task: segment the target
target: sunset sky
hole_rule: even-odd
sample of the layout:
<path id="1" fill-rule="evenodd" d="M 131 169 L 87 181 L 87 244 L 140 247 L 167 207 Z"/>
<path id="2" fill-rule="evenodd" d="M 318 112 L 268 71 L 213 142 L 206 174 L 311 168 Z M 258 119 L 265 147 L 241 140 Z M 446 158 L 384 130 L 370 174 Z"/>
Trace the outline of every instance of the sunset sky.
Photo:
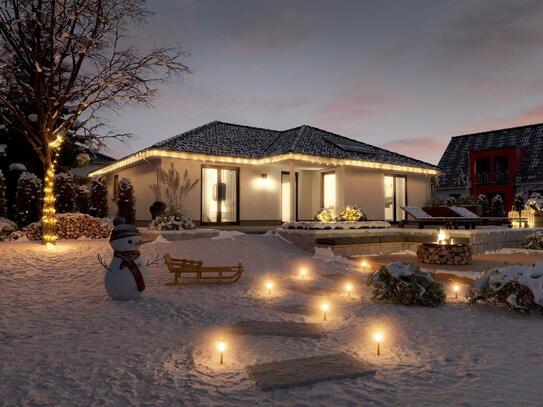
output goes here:
<path id="1" fill-rule="evenodd" d="M 175 0 L 151 0 L 147 5 L 154 13 L 147 25 L 136 32 L 136 42 L 143 50 L 153 46 L 182 44 L 192 55 L 184 62 L 194 71 L 180 83 L 170 83 L 164 87 L 153 109 L 130 107 L 109 118 L 115 130 L 136 134 L 125 146 L 113 145 L 109 153 L 119 157 L 148 146 L 153 143 L 214 120 L 218 120 L 274 129 L 283 129 L 308 124 L 434 163 L 438 161 L 451 136 L 478 131 L 543 121 L 543 1 L 482 1 L 466 0 L 354 1 Z"/>

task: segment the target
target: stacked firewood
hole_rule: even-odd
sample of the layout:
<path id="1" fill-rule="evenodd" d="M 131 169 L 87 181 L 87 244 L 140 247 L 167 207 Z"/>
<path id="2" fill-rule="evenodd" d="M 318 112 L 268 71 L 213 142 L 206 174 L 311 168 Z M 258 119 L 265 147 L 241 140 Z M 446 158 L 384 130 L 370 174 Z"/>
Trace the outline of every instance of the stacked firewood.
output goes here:
<path id="1" fill-rule="evenodd" d="M 464 265 L 471 264 L 473 251 L 471 246 L 467 244 L 437 244 L 425 243 L 420 245 L 417 250 L 417 258 L 420 263 L 448 265 Z"/>
<path id="2" fill-rule="evenodd" d="M 113 226 L 103 219 L 95 218 L 86 214 L 65 213 L 67 214 L 57 214 L 56 232 L 59 239 L 71 240 L 81 238 L 95 239 L 106 238 L 110 236 Z M 41 240 L 41 224 L 38 222 L 31 224 L 24 229 L 25 234 L 29 240 Z"/>

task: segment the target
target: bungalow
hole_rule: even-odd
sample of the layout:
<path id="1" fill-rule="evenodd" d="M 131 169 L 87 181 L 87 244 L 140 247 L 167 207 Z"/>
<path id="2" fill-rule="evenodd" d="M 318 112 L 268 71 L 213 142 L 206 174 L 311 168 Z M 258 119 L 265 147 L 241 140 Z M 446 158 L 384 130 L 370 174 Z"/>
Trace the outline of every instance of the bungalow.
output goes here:
<path id="1" fill-rule="evenodd" d="M 105 175 L 108 187 L 111 213 L 115 213 L 114 192 L 119 179 L 128 178 L 133 182 L 136 196 L 136 218 L 141 222 L 151 220 L 149 208 L 156 198 L 150 186 L 156 182 L 156 171 L 159 166 L 167 170 L 172 164 L 181 174 L 187 171 L 190 179 L 200 181 L 185 199 L 184 210 L 199 224 L 275 225 L 285 221 L 311 220 L 320 208 L 331 207 L 340 210 L 347 205 L 359 205 L 370 219 L 383 219 L 394 222 L 403 220 L 405 215 L 400 207 L 406 205 L 423 205 L 430 197 L 430 178 L 440 173 L 438 167 L 427 163 L 306 125 L 283 131 L 279 131 L 215 121 L 160 142 L 94 171 L 89 176 Z"/>

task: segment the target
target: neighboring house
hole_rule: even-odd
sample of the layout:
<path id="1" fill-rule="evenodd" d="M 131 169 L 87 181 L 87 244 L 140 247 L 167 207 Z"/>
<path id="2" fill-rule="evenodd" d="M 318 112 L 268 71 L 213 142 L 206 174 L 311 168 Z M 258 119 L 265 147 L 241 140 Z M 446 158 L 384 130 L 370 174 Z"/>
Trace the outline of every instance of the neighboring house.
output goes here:
<path id="1" fill-rule="evenodd" d="M 115 158 L 106 155 L 98 152 L 92 152 L 88 153 L 90 161 L 84 166 L 71 168 L 70 171 L 75 175 L 81 177 L 86 177 L 93 171 L 99 168 L 116 161 Z"/>
<path id="2" fill-rule="evenodd" d="M 457 197 L 463 195 L 470 195 L 476 198 L 481 194 L 485 194 L 490 198 L 498 194 L 502 196 L 507 210 L 513 206 L 515 192 L 521 192 L 530 193 L 543 191 L 543 124 L 534 124 L 518 127 L 484 132 L 453 137 L 450 142 L 438 165 L 444 171 L 439 178 L 438 187 L 434 190 L 434 195 L 441 198 Z"/>
<path id="3" fill-rule="evenodd" d="M 436 166 L 306 125 L 283 131 L 277 131 L 215 121 L 166 140 L 126 157 L 95 171 L 90 175 L 106 175 L 112 214 L 116 213 L 113 192 L 116 188 L 115 183 L 125 177 L 133 181 L 136 197 L 136 216 L 139 221 L 147 221 L 151 218 L 149 208 L 155 198 L 150 185 L 156 183 L 156 169 L 160 166 L 167 170 L 172 162 L 181 175 L 186 169 L 192 180 L 199 180 L 198 184 L 186 198 L 184 209 L 195 221 L 204 224 L 272 225 L 291 220 L 311 220 L 321 207 L 335 207 L 338 211 L 347 205 L 359 205 L 367 214 L 369 219 L 385 219 L 396 222 L 405 218 L 400 205 L 423 205 L 430 197 L 430 178 L 440 172 Z"/>

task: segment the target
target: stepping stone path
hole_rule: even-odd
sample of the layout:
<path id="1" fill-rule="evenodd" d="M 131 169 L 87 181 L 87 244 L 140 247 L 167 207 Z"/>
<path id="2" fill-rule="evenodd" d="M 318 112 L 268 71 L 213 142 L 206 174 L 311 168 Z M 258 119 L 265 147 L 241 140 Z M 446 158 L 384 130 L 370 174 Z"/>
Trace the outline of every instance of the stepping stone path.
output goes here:
<path id="1" fill-rule="evenodd" d="M 376 370 L 374 366 L 351 356 L 345 353 L 335 353 L 326 355 L 304 358 L 293 359 L 247 366 L 247 370 L 249 375 L 256 383 L 261 390 L 266 391 L 312 384 L 323 381 L 341 379 L 351 379 L 370 374 L 374 374 Z"/>
<path id="2" fill-rule="evenodd" d="M 229 331 L 235 335 L 270 336 L 295 337 L 320 338 L 324 335 L 323 334 L 320 324 L 305 323 L 301 323 L 286 321 L 240 321 L 230 327 Z"/>
<path id="3" fill-rule="evenodd" d="M 271 309 L 282 312 L 291 314 L 306 315 L 311 315 L 315 312 L 314 311 L 305 305 L 301 304 L 287 304 L 283 305 L 280 305 L 268 307 Z"/>
<path id="4" fill-rule="evenodd" d="M 287 288 L 293 291 L 305 294 L 317 296 L 324 296 L 333 295 L 336 291 L 336 290 L 325 288 L 315 286 L 305 285 L 292 285 Z"/>

